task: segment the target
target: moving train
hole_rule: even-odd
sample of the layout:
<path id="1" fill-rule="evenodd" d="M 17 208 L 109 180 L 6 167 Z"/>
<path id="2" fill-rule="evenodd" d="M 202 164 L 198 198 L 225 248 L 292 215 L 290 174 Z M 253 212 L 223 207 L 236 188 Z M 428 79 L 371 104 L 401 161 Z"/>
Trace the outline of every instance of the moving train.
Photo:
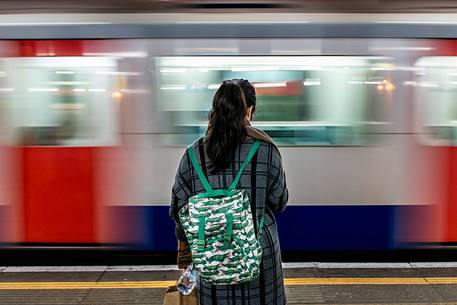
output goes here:
<path id="1" fill-rule="evenodd" d="M 450 247 L 457 244 L 457 118 L 457 29 L 454 14 L 311 14 L 287 13 L 206 14 L 202 12 L 181 14 L 150 13 L 134 14 L 7 15 L 0 25 L 0 246 L 4 249 L 49 247 L 56 250 L 68 247 L 145 250 L 153 252 L 175 251 L 174 225 L 168 215 L 171 188 L 179 160 L 188 145 L 204 133 L 212 96 L 223 79 L 242 78 L 250 80 L 256 88 L 258 99 L 253 125 L 266 131 L 280 147 L 291 197 L 286 211 L 277 217 L 282 248 L 284 252 L 317 251 L 413 249 L 427 247 Z"/>

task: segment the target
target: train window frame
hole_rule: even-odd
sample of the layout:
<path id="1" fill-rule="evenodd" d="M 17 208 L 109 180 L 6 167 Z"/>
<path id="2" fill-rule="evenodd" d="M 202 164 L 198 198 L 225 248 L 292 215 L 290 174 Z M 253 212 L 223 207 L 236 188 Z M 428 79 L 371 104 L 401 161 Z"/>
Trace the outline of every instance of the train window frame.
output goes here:
<path id="1" fill-rule="evenodd" d="M 441 146 L 446 147 L 453 146 L 457 146 L 457 116 L 452 125 L 438 124 L 439 125 L 424 124 L 426 120 L 424 117 L 428 115 L 427 120 L 430 120 L 432 111 L 434 116 L 439 116 L 437 109 L 441 109 L 443 104 L 439 104 L 441 107 L 427 107 L 426 103 L 430 103 L 430 99 L 427 99 L 427 90 L 438 90 L 449 91 L 450 81 L 443 86 L 440 82 L 423 81 L 422 77 L 428 73 L 427 69 L 438 68 L 442 70 L 440 74 L 449 72 L 443 70 L 449 70 L 455 67 L 453 74 L 457 75 L 457 57 L 453 56 L 423 56 L 416 60 L 414 64 L 415 71 L 413 80 L 414 90 L 413 96 L 414 104 L 414 128 L 416 137 L 419 143 L 428 146 Z M 448 139 L 439 138 L 434 136 L 435 133 L 427 129 L 427 127 L 431 128 L 436 127 L 442 129 L 437 132 L 443 132 L 443 130 L 451 128 L 452 138 Z M 437 104 L 436 99 L 433 99 L 433 104 Z M 454 88 L 456 95 L 457 93 L 457 87 Z M 456 81 L 451 85 L 457 85 Z M 453 61 L 454 65 L 450 65 Z M 447 60 L 445 63 L 443 60 Z M 457 115 L 457 107 L 456 112 Z"/>
<path id="2" fill-rule="evenodd" d="M 341 63 L 341 59 L 360 61 L 385 61 L 376 67 L 371 67 L 365 63 L 358 66 L 367 70 L 390 71 L 394 71 L 394 62 L 391 57 L 366 55 L 202 55 L 186 55 L 156 56 L 151 59 L 152 65 L 151 72 L 155 74 L 153 78 L 155 82 L 154 86 L 156 94 L 155 99 L 160 108 L 162 101 L 159 90 L 163 88 L 159 74 L 164 72 L 168 69 L 200 69 L 207 70 L 212 67 L 203 68 L 199 65 L 198 60 L 216 59 L 233 60 L 245 59 L 251 62 L 254 59 L 281 59 L 289 63 L 286 65 L 291 66 L 290 59 L 305 59 L 311 67 L 315 59 L 324 59 L 332 62 L 335 67 L 346 68 L 347 62 Z M 366 146 L 374 144 L 373 140 L 364 139 L 361 143 L 324 143 L 320 142 L 298 143 L 283 143 L 279 141 L 278 146 L 305 147 L 313 147 L 362 146 Z M 161 141 L 163 145 L 172 146 L 183 146 L 189 144 L 199 136 L 203 134 L 207 126 L 207 120 L 197 125 L 200 131 L 199 133 L 192 133 L 193 136 L 184 143 L 176 143 L 172 141 Z M 305 132 L 312 128 L 319 127 L 320 121 L 313 120 L 304 121 L 291 122 L 291 125 L 299 123 Z M 377 129 L 379 125 L 386 125 L 390 123 L 384 120 L 370 121 L 362 121 L 358 122 L 363 124 L 367 130 Z M 333 125 L 329 124 L 325 125 L 321 124 L 321 127 L 325 127 L 325 132 L 329 134 L 329 130 L 332 126 L 339 127 L 352 127 L 355 125 Z M 261 127 L 266 125 L 254 118 L 254 119 L 251 124 L 255 127 Z M 277 70 L 287 72 L 291 70 L 304 71 L 312 71 L 307 69 L 286 69 L 282 70 L 278 68 Z M 281 129 L 286 123 L 269 126 L 273 129 Z M 354 84 L 370 84 L 374 82 L 366 81 L 354 82 Z M 166 136 L 172 134 L 166 130 L 160 134 Z M 180 60 L 188 64 L 190 62 L 190 66 L 184 67 Z M 228 66 L 233 65 L 233 61 L 225 64 L 225 69 Z M 358 134 L 365 136 L 371 132 L 361 132 Z M 167 60 L 176 61 L 174 65 L 170 65 Z M 370 102 L 367 102 L 365 97 L 363 106 L 367 106 Z M 385 85 L 379 80 L 378 86 Z M 210 105 L 210 99 L 208 99 L 207 104 Z M 303 84 L 308 80 L 303 79 Z M 373 137 L 376 132 L 372 132 Z M 394 88 L 392 84 L 388 84 Z"/>
<path id="3" fill-rule="evenodd" d="M 35 147 L 97 147 L 116 146 L 120 145 L 120 137 L 119 133 L 121 122 L 119 116 L 120 111 L 119 99 L 114 96 L 118 81 L 115 77 L 119 65 L 117 57 L 107 56 L 30 56 L 26 57 L 7 57 L 0 59 L 0 65 L 5 76 L 4 86 L 12 90 L 0 90 L 5 106 L 10 117 L 7 123 L 8 129 L 2 142 L 7 145 Z M 84 103 L 94 105 L 90 111 L 91 115 L 85 114 L 83 120 L 89 122 L 89 126 L 81 125 L 92 129 L 87 137 L 78 137 L 79 131 L 75 131 L 73 138 L 64 137 L 59 141 L 54 141 L 55 127 L 49 120 L 41 125 L 27 122 L 27 114 L 15 108 L 23 107 L 32 100 L 31 93 L 36 94 L 48 94 L 51 98 L 45 103 L 54 114 L 47 114 L 46 116 L 59 116 L 68 110 L 77 109 L 85 109 Z M 39 86 L 26 86 L 23 73 L 29 69 L 35 71 L 41 69 L 46 73 L 74 74 L 80 73 L 80 77 L 85 77 L 92 73 L 98 84 L 92 88 L 89 82 L 80 81 L 76 88 L 59 89 L 59 87 L 66 86 L 65 81 L 60 82 L 47 80 L 46 84 Z M 59 97 L 70 96 L 69 90 L 75 96 L 83 99 L 84 104 L 57 102 Z M 49 140 L 27 142 L 27 134 L 33 133 L 32 138 L 36 138 L 36 135 L 46 133 L 47 129 L 51 135 Z M 101 80 L 100 76 L 95 76 L 96 73 L 105 76 L 107 80 Z M 108 86 L 101 88 L 99 84 L 104 84 Z M 23 83 L 19 83 L 19 79 L 23 79 Z M 78 124 L 75 128 L 81 128 Z"/>

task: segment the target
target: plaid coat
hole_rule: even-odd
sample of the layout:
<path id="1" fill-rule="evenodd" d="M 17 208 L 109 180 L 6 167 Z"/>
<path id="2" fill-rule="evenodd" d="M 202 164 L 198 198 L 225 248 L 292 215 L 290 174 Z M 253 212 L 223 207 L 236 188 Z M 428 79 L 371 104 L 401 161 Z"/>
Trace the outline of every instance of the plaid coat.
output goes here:
<path id="1" fill-rule="evenodd" d="M 250 199 L 253 216 L 259 222 L 262 216 L 265 215 L 265 222 L 260 241 L 263 248 L 263 254 L 260 277 L 250 282 L 236 285 L 210 285 L 202 282 L 198 283 L 200 305 L 281 305 L 286 303 L 285 297 L 279 240 L 274 213 L 284 211 L 288 198 L 288 192 L 280 154 L 277 148 L 274 144 L 261 140 L 261 145 L 242 175 L 237 188 L 246 190 Z M 205 190 L 197 175 L 186 152 L 181 160 L 172 191 L 172 202 L 169 215 L 176 221 L 176 235 L 179 241 L 187 241 L 177 213 L 188 202 L 188 198 Z M 233 180 L 246 157 L 250 147 L 254 141 L 253 137 L 262 139 L 251 132 L 237 149 L 232 153 L 230 166 L 223 172 L 209 174 L 207 170 L 210 164 L 202 137 L 193 144 L 198 159 L 203 171 L 214 189 L 227 188 Z"/>

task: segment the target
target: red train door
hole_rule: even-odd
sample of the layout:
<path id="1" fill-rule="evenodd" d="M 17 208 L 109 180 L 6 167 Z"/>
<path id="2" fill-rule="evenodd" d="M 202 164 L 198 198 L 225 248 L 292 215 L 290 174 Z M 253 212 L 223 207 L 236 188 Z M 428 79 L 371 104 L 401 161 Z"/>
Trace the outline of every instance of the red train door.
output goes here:
<path id="1" fill-rule="evenodd" d="M 22 158 L 22 195 L 24 228 L 23 233 L 23 241 L 27 243 L 94 243 L 98 242 L 96 216 L 98 209 L 96 195 L 96 151 L 111 130 L 112 116 L 106 119 L 106 108 L 110 104 L 113 83 L 107 75 L 116 68 L 114 59 L 83 57 L 83 41 L 24 41 L 19 43 L 19 58 L 9 60 L 6 64 L 12 83 L 16 85 L 16 97 L 22 108 L 17 125 L 18 135 L 17 140 Z"/>
<path id="2" fill-rule="evenodd" d="M 421 137 L 430 157 L 434 158 L 430 168 L 424 173 L 428 180 L 426 186 L 436 193 L 434 197 L 440 199 L 436 202 L 440 217 L 440 236 L 437 242 L 457 242 L 457 105 L 454 101 L 457 97 L 457 68 L 456 48 L 457 43 L 453 41 L 442 41 L 437 45 L 441 51 L 437 56 L 422 57 L 415 65 L 420 69 L 416 81 L 416 101 L 420 110 L 419 115 L 419 122 Z"/>

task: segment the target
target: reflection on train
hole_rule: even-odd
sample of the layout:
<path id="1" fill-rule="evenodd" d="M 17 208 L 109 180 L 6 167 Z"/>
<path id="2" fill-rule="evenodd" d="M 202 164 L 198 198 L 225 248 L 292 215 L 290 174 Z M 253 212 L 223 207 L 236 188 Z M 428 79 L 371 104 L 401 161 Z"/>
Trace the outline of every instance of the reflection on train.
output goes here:
<path id="1" fill-rule="evenodd" d="M 167 121 L 172 125 L 171 134 L 186 137 L 182 140 L 169 138 L 181 144 L 187 143 L 203 134 L 206 129 L 208 112 L 212 95 L 224 79 L 242 78 L 249 79 L 255 86 L 259 103 L 254 124 L 269 133 L 278 144 L 303 145 L 315 144 L 320 145 L 359 145 L 367 142 L 366 129 L 375 114 L 373 105 L 385 104 L 384 99 L 393 89 L 393 85 L 388 81 L 388 72 L 375 69 L 389 64 L 389 58 L 339 56 L 337 57 L 318 57 L 308 56 L 296 57 L 286 56 L 252 57 L 161 57 L 156 59 L 156 66 L 159 72 L 160 109 L 169 115 Z M 381 90 L 385 84 L 388 90 Z"/>
<path id="2" fill-rule="evenodd" d="M 16 129 L 14 143 L 25 146 L 61 145 L 70 146 L 112 145 L 116 133 L 113 125 L 115 121 L 113 117 L 116 107 L 110 105 L 112 98 L 105 93 L 115 91 L 113 78 L 107 73 L 113 73 L 116 66 L 115 60 L 108 58 L 70 58 L 66 57 L 52 58 L 38 58 L 5 59 L 3 63 L 4 74 L 9 76 L 4 78 L 3 89 L 4 104 L 12 110 L 9 123 L 11 127 Z"/>
<path id="3" fill-rule="evenodd" d="M 212 32 L 207 39 L 165 38 L 106 40 L 62 40 L 0 41 L 0 241 L 4 247 L 52 245 L 57 248 L 71 245 L 123 247 L 156 251 L 173 251 L 175 247 L 173 225 L 168 215 L 171 185 L 179 159 L 186 147 L 205 132 L 212 95 L 223 79 L 242 78 L 250 80 L 256 88 L 258 101 L 253 124 L 267 132 L 280 147 L 290 190 L 290 204 L 286 212 L 278 217 L 283 251 L 373 249 L 389 249 L 457 242 L 457 158 L 457 104 L 457 60 L 454 56 L 456 41 L 439 39 L 331 38 L 331 32 L 320 38 L 295 38 L 277 37 L 252 39 L 216 38 Z"/>

